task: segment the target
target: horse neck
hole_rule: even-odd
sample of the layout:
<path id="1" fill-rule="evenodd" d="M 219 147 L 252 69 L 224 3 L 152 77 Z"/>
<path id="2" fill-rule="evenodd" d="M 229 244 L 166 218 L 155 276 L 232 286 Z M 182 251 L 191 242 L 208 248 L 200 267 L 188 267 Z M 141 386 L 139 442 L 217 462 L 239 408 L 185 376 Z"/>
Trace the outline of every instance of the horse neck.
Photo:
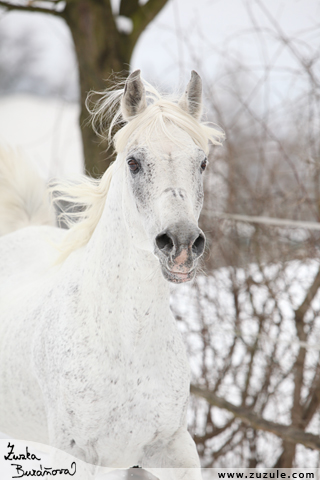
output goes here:
<path id="1" fill-rule="evenodd" d="M 83 268 L 85 286 L 90 289 L 104 310 L 112 311 L 121 309 L 123 318 L 130 317 L 129 312 L 134 312 L 135 318 L 143 318 L 149 315 L 150 309 L 160 315 L 164 312 L 169 310 L 169 286 L 162 276 L 158 261 L 152 253 L 140 249 L 135 246 L 125 223 L 122 207 L 123 177 L 123 172 L 119 171 L 114 174 L 107 197 L 104 212 L 84 253 L 85 268 Z"/>

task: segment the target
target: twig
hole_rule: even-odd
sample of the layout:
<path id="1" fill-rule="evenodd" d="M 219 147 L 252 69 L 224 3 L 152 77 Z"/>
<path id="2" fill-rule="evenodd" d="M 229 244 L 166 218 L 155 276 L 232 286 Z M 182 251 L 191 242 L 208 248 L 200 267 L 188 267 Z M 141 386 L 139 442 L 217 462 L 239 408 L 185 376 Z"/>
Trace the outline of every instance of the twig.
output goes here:
<path id="1" fill-rule="evenodd" d="M 38 13 L 47 13 L 53 15 L 55 15 L 60 17 L 64 16 L 62 11 L 58 11 L 54 9 L 38 7 L 34 7 L 30 5 L 24 5 L 26 6 L 21 5 L 17 5 L 13 4 L 3 1 L 0 0 L 0 6 L 4 7 L 8 10 L 28 11 Z"/>
<path id="2" fill-rule="evenodd" d="M 210 405 L 230 411 L 234 416 L 257 430 L 261 430 L 273 433 L 288 442 L 296 444 L 301 444 L 309 448 L 315 449 L 320 451 L 320 440 L 319 436 L 307 433 L 302 430 L 283 425 L 270 421 L 264 419 L 255 414 L 248 408 L 236 406 L 207 390 L 191 385 L 190 389 L 191 393 L 198 396 L 206 399 Z"/>

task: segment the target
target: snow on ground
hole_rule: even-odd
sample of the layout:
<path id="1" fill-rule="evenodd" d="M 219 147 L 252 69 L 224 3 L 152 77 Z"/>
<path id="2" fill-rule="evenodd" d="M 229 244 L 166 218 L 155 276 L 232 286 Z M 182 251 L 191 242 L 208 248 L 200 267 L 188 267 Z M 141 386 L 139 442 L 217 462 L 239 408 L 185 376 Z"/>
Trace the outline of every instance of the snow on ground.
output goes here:
<path id="1" fill-rule="evenodd" d="M 80 128 L 78 123 L 79 105 L 65 102 L 57 99 L 27 95 L 17 95 L 8 97 L 0 97 L 0 144 L 21 148 L 36 166 L 40 174 L 44 179 L 68 177 L 72 177 L 83 172 L 83 157 Z"/>

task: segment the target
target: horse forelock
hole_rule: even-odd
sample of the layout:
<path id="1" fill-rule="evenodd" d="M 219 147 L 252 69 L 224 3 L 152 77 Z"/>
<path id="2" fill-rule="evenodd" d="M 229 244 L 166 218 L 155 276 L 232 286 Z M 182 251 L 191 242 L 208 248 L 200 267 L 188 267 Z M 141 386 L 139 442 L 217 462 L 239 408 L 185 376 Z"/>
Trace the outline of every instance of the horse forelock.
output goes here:
<path id="1" fill-rule="evenodd" d="M 121 108 L 121 99 L 124 93 L 123 82 L 108 90 L 100 94 L 100 99 L 91 106 L 89 106 L 92 94 L 96 94 L 100 92 L 93 92 L 88 96 L 87 107 L 91 115 L 92 125 L 97 134 L 104 139 L 108 139 L 111 144 L 112 141 L 118 154 L 125 150 L 129 142 L 137 141 L 142 136 L 148 142 L 152 140 L 151 136 L 146 135 L 146 131 L 152 133 L 157 132 L 166 135 L 167 131 L 162 128 L 165 121 L 169 122 L 187 132 L 198 146 L 207 152 L 210 144 L 219 145 L 224 138 L 224 132 L 220 129 L 210 122 L 201 122 L 197 120 L 179 106 L 180 95 L 173 95 L 163 94 L 149 83 L 142 79 L 145 88 L 147 108 L 133 117 L 128 121 L 124 119 Z M 106 130 L 106 125 L 110 126 Z"/>

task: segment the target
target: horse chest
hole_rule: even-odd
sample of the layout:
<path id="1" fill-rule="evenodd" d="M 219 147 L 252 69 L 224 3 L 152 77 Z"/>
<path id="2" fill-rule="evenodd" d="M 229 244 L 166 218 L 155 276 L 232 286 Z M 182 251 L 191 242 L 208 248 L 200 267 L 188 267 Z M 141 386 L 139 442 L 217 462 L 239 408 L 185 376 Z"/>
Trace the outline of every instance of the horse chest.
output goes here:
<path id="1" fill-rule="evenodd" d="M 166 367 L 165 362 L 153 360 L 149 365 L 133 362 L 117 372 L 113 380 L 109 383 L 106 404 L 102 399 L 106 421 L 106 434 L 113 442 L 123 444 L 131 443 L 144 445 L 153 441 L 160 437 L 170 437 L 183 423 L 188 396 L 189 384 L 188 367 L 181 371 L 180 367 L 173 361 L 170 367 Z"/>
<path id="2" fill-rule="evenodd" d="M 181 369 L 180 361 L 175 360 L 167 350 L 158 355 L 154 352 L 152 357 L 146 352 L 139 357 L 139 361 L 136 361 L 136 352 L 122 364 L 121 368 L 108 368 L 109 374 L 105 384 L 105 397 L 99 399 L 100 409 L 100 415 L 103 419 L 103 426 L 99 433 L 109 457 L 105 462 L 120 461 L 117 457 L 126 445 L 133 455 L 131 463 L 138 463 L 147 446 L 167 443 L 184 422 L 189 390 L 189 370 L 187 364 Z"/>
<path id="3" fill-rule="evenodd" d="M 75 332 L 71 326 L 62 336 L 57 330 L 49 337 L 59 339 L 59 349 L 53 348 L 55 359 L 49 360 L 50 369 L 55 364 L 55 369 L 43 373 L 43 377 L 47 383 L 49 377 L 53 380 L 51 392 L 63 391 L 63 405 L 57 405 L 55 411 L 64 412 L 63 425 L 73 439 L 98 438 L 109 445 L 108 450 L 112 458 L 116 456 L 118 448 L 132 444 L 132 448 L 140 450 L 147 444 L 171 437 L 184 421 L 189 391 L 189 368 L 182 340 L 172 317 L 155 319 L 152 314 L 144 326 L 135 326 L 133 316 L 125 329 L 120 318 L 107 319 L 108 328 L 98 329 L 95 321 L 87 321 Z M 50 399 L 50 403 L 57 401 L 54 394 Z M 58 356 L 60 360 L 56 362 Z"/>
<path id="4" fill-rule="evenodd" d="M 189 388 L 189 368 L 182 345 L 178 336 L 167 340 L 156 339 L 145 342 L 143 337 L 136 344 L 128 342 L 128 338 L 115 340 L 104 347 L 104 351 L 98 348 L 89 348 L 83 358 L 87 359 L 84 364 L 82 360 L 74 367 L 73 376 L 68 376 L 75 381 L 73 388 L 78 389 L 79 403 L 82 398 L 85 403 L 94 397 L 95 408 L 99 405 L 98 410 L 104 411 L 103 415 L 109 417 L 109 423 L 119 422 L 119 418 L 128 424 L 133 421 L 158 424 L 160 416 L 168 418 L 169 424 L 174 418 L 180 417 L 185 406 Z M 113 415 L 108 416 L 111 411 Z"/>

